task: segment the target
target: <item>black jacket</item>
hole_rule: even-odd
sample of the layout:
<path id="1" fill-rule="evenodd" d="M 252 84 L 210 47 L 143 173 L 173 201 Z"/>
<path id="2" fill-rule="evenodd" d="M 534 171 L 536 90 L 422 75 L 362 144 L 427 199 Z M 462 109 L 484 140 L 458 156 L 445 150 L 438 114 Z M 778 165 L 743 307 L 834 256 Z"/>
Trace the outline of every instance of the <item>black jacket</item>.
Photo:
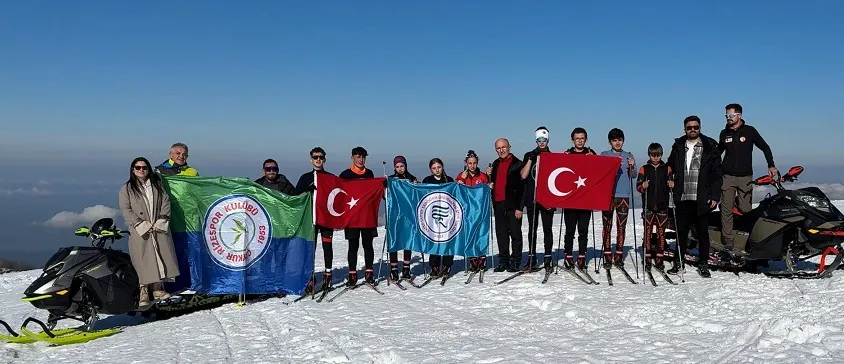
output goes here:
<path id="1" fill-rule="evenodd" d="M 524 188 L 520 173 L 523 163 L 516 156 L 511 154 L 512 160 L 508 169 L 504 204 L 506 210 L 522 210 L 524 207 Z M 493 162 L 491 172 L 489 175 L 490 182 L 494 183 L 491 197 L 494 204 L 495 190 L 501 186 L 495 181 L 498 169 L 502 159 L 497 158 Z"/>
<path id="2" fill-rule="evenodd" d="M 649 162 L 639 168 L 636 186 L 637 191 L 642 195 L 643 203 L 649 211 L 666 211 L 669 207 L 669 202 L 671 190 L 668 186 L 668 183 L 672 170 L 665 162 L 661 161 L 655 166 Z M 648 187 L 646 192 L 641 184 L 648 180 Z"/>
<path id="3" fill-rule="evenodd" d="M 550 152 L 546 147 L 546 150 L 540 150 L 538 147 L 524 154 L 523 165 L 527 163 L 528 160 L 532 161 L 531 169 L 527 177 L 523 180 L 524 190 L 524 205 L 530 209 L 534 208 L 535 196 L 535 187 L 536 183 L 535 178 L 537 157 L 543 152 Z M 557 209 L 547 209 L 537 203 L 538 209 L 553 210 Z"/>
<path id="4" fill-rule="evenodd" d="M 723 174 L 720 156 L 717 143 L 714 139 L 701 134 L 700 137 L 703 143 L 703 148 L 701 158 L 701 166 L 699 172 L 699 177 L 697 189 L 698 214 L 704 214 L 712 210 L 707 203 L 707 200 L 720 201 L 722 190 Z M 685 167 L 686 145 L 687 137 L 683 136 L 676 139 L 671 149 L 667 164 L 672 168 L 672 180 L 675 181 L 673 191 L 673 196 L 675 203 L 679 203 L 683 192 Z"/>
<path id="5" fill-rule="evenodd" d="M 269 181 L 265 176 L 255 180 L 254 182 L 271 189 L 276 190 L 282 193 L 289 195 L 294 195 L 295 186 L 282 174 L 278 174 L 276 181 Z"/>
<path id="6" fill-rule="evenodd" d="M 340 173 L 339 178 L 348 180 L 361 179 L 370 178 L 374 178 L 374 174 L 371 169 L 365 168 L 364 174 L 358 174 L 354 172 L 350 169 L 345 170 Z"/>
<path id="7" fill-rule="evenodd" d="M 727 125 L 720 133 L 718 146 L 719 156 L 722 152 L 726 152 L 723 158 L 723 173 L 727 175 L 736 176 L 752 176 L 752 154 L 754 145 L 760 149 L 764 155 L 769 168 L 775 166 L 772 152 L 769 146 L 754 127 L 746 124 L 742 118 L 741 124 L 737 129 L 733 130 Z"/>
<path id="8" fill-rule="evenodd" d="M 313 169 L 311 172 L 308 172 L 301 175 L 295 187 L 294 192 L 295 195 L 299 195 L 306 192 L 316 190 L 315 184 L 314 177 Z M 331 175 L 334 175 L 324 170 L 317 170 L 317 173 L 323 173 Z"/>
<path id="9" fill-rule="evenodd" d="M 415 182 L 419 180 L 416 177 L 410 173 L 406 171 L 405 173 L 400 175 L 396 173 L 393 174 L 388 177 L 392 178 L 396 178 L 402 180 L 408 180 L 412 182 Z"/>
<path id="10" fill-rule="evenodd" d="M 454 182 L 454 179 L 452 177 L 444 175 L 442 179 L 438 180 L 432 175 L 429 175 L 423 179 L 422 183 L 433 184 L 443 184 L 447 183 Z"/>

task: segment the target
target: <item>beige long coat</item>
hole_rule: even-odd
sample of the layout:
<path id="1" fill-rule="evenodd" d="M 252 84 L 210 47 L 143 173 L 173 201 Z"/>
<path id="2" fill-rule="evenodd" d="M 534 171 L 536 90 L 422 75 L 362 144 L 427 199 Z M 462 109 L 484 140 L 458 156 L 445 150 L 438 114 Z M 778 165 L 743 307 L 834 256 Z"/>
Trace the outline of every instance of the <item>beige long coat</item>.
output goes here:
<path id="1" fill-rule="evenodd" d="M 130 232 L 129 251 L 132 263 L 139 276 L 139 283 L 143 285 L 158 282 L 176 277 L 180 274 L 173 242 L 168 228 L 167 233 L 155 232 L 153 227 L 141 237 L 135 228 L 144 221 L 153 226 L 157 219 L 165 219 L 169 223 L 171 209 L 169 196 L 165 190 L 160 193 L 147 182 L 147 186 L 142 186 L 142 190 L 147 192 L 140 194 L 134 193 L 124 184 L 121 188 L 119 194 L 119 207 Z"/>

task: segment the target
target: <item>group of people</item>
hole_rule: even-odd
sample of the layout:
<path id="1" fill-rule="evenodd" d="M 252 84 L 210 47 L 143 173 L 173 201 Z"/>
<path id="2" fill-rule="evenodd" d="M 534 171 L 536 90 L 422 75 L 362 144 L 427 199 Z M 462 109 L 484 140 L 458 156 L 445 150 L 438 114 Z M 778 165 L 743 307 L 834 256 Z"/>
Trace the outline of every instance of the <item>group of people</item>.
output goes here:
<path id="1" fill-rule="evenodd" d="M 655 247 L 647 237 L 644 245 L 646 264 L 664 269 L 665 231 L 673 202 L 680 255 L 676 255 L 668 274 L 677 274 L 681 265 L 679 260 L 688 247 L 688 233 L 693 227 L 698 235 L 699 275 L 710 278 L 707 262 L 710 254 L 707 214 L 720 204 L 724 245 L 730 251 L 734 243 L 733 216 L 750 210 L 752 193 L 752 154 L 754 145 L 764 153 L 771 177 L 778 174 L 770 147 L 753 126 L 748 125 L 742 117 L 742 105 L 730 104 L 725 107 L 726 124 L 717 140 L 703 134 L 699 117 L 692 115 L 683 120 L 685 134 L 673 141 L 667 160 L 663 161 L 663 148 L 658 142 L 648 145 L 648 161 L 638 168 L 632 153 L 624 150 L 625 138 L 622 129 L 612 128 L 606 137 L 610 148 L 600 153 L 587 146 L 588 134 L 583 127 L 574 128 L 570 134 L 572 146 L 562 153 L 601 155 L 617 157 L 623 160 L 618 171 L 610 210 L 602 212 L 602 245 L 604 266 L 609 269 L 613 264 L 622 266 L 628 216 L 635 190 L 642 198 L 645 232 L 656 230 L 658 239 Z M 552 221 L 556 209 L 545 207 L 535 201 L 536 167 L 538 156 L 549 151 L 550 133 L 546 126 L 535 129 L 535 148 L 525 153 L 521 159 L 514 155 L 506 138 L 498 138 L 494 144 L 497 157 L 484 171 L 479 170 L 479 156 L 471 149 L 464 158 L 465 169 L 453 177 L 446 175 L 442 159 L 434 158 L 429 161 L 430 175 L 420 180 L 408 171 L 406 157 L 399 155 L 393 159 L 394 173 L 388 177 L 419 183 L 459 183 L 469 185 L 487 184 L 491 189 L 495 233 L 499 252 L 499 262 L 494 272 L 552 269 L 553 232 Z M 156 299 L 167 296 L 160 283 L 179 276 L 172 241 L 167 230 L 170 209 L 168 196 L 161 186 L 161 175 L 198 175 L 197 170 L 187 165 L 188 147 L 181 143 L 171 145 L 169 159 L 154 168 L 145 158 L 136 158 L 131 165 L 130 177 L 119 193 L 121 211 L 132 233 L 129 246 L 132 260 L 141 278 L 142 292 L 141 303 L 149 303 L 148 290 Z M 268 158 L 263 164 L 264 175 L 256 183 L 288 195 L 296 195 L 315 190 L 314 173 L 325 173 L 326 151 L 319 146 L 309 151 L 312 170 L 301 175 L 295 185 L 282 174 L 276 161 Z M 563 209 L 565 269 L 585 268 L 589 225 L 592 217 L 592 210 Z M 364 281 L 373 284 L 374 240 L 378 230 L 373 228 L 347 228 L 344 232 L 348 242 L 349 286 L 357 285 L 357 253 L 362 243 L 364 252 Z M 368 151 L 359 145 L 351 150 L 351 165 L 338 175 L 343 179 L 363 179 L 376 177 L 366 165 Z M 320 290 L 328 288 L 332 283 L 333 229 L 316 226 L 316 233 L 322 243 L 325 266 Z M 389 280 L 410 279 L 411 251 L 403 250 L 400 270 L 397 251 L 389 254 Z M 454 256 L 431 255 L 429 261 L 432 277 L 449 275 Z M 528 261 L 522 262 L 523 241 L 522 219 L 526 213 L 528 221 Z M 537 232 L 540 221 L 543 228 L 544 257 L 541 267 L 537 258 Z M 486 270 L 486 257 L 469 257 L 470 271 Z M 316 288 L 313 277 L 305 290 L 310 293 Z M 578 256 L 573 255 L 575 233 L 578 239 Z M 614 225 L 616 232 L 615 244 L 610 240 Z"/>

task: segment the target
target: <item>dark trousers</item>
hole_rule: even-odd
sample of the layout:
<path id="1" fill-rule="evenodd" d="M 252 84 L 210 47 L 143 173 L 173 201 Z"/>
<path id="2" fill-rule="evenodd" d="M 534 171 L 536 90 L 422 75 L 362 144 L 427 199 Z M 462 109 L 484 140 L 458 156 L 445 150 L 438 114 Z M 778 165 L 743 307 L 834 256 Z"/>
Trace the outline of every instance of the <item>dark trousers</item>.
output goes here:
<path id="1" fill-rule="evenodd" d="M 344 230 L 349 244 L 348 256 L 349 272 L 356 272 L 357 268 L 357 254 L 361 241 L 364 249 L 365 269 L 369 270 L 373 269 L 374 254 L 373 243 L 374 238 L 377 232 L 375 228 L 348 228 Z"/>
<path id="2" fill-rule="evenodd" d="M 316 226 L 317 235 L 321 237 L 322 246 L 324 255 L 324 264 L 326 272 L 331 272 L 332 267 L 333 255 L 333 229 L 323 228 L 325 227 Z"/>
<path id="3" fill-rule="evenodd" d="M 403 250 L 403 261 L 404 267 L 408 267 L 409 269 L 411 257 L 411 251 L 409 250 Z M 398 252 L 390 252 L 389 255 L 389 259 L 392 267 L 393 266 L 397 266 L 398 264 Z"/>
<path id="4" fill-rule="evenodd" d="M 515 217 L 515 210 L 511 209 L 506 209 L 504 202 L 494 202 L 493 206 L 495 222 L 495 230 L 499 253 L 499 258 L 502 262 L 512 258 L 521 261 L 521 254 L 523 247 L 523 239 L 521 229 L 521 220 Z M 512 250 L 510 249 L 512 241 Z"/>
<path id="5" fill-rule="evenodd" d="M 536 255 L 537 243 L 537 233 L 539 222 L 541 220 L 543 231 L 544 253 L 546 257 L 551 257 L 553 250 L 553 237 L 552 233 L 554 210 L 549 210 L 537 204 L 530 204 L 527 208 L 527 212 L 529 227 L 528 237 L 529 245 L 529 253 L 532 257 Z"/>
<path id="6" fill-rule="evenodd" d="M 564 209 L 565 234 L 564 239 L 564 248 L 566 256 L 570 256 L 573 255 L 573 244 L 575 231 L 575 227 L 577 229 L 578 239 L 578 251 L 579 255 L 585 255 L 587 251 L 588 233 L 588 227 L 592 214 L 592 210 Z"/>
<path id="7" fill-rule="evenodd" d="M 440 265 L 447 266 L 453 265 L 454 255 L 447 255 L 443 256 L 439 255 L 430 255 L 429 263 L 431 267 L 435 267 L 439 268 Z"/>
<path id="8" fill-rule="evenodd" d="M 682 254 L 685 255 L 688 244 L 688 234 L 693 227 L 697 233 L 698 247 L 699 252 L 698 256 L 701 263 L 708 262 L 709 257 L 710 245 L 708 222 L 708 213 L 702 214 L 698 213 L 697 201 L 681 201 L 676 204 L 676 220 L 678 242 Z"/>

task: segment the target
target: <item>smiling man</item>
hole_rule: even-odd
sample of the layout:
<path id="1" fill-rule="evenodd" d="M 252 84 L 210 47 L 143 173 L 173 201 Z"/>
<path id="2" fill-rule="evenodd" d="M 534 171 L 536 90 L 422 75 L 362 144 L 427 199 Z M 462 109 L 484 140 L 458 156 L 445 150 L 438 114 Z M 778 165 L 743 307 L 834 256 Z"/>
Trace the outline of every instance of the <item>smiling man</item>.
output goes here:
<path id="1" fill-rule="evenodd" d="M 169 159 L 155 168 L 156 173 L 166 176 L 175 175 L 194 176 L 198 176 L 198 171 L 195 169 L 187 165 L 188 151 L 187 145 L 183 143 L 175 143 L 170 148 L 169 155 Z"/>

